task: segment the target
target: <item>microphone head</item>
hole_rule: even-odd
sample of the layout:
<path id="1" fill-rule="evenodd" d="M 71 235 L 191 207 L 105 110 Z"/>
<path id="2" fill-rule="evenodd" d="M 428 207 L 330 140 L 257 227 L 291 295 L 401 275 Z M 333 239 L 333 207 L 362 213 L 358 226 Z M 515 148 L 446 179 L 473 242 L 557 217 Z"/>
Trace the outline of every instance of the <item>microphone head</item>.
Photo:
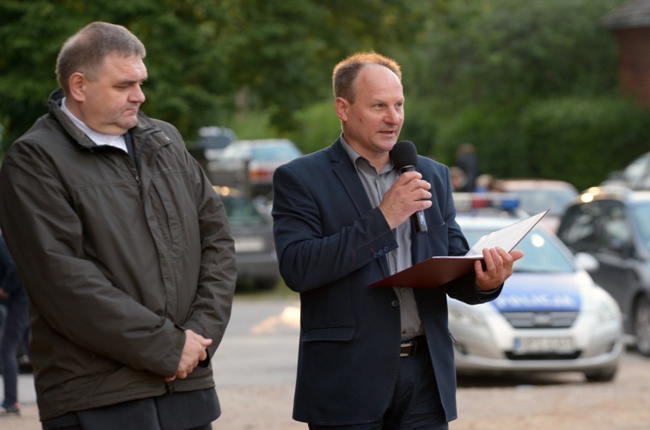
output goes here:
<path id="1" fill-rule="evenodd" d="M 408 166 L 417 166 L 417 150 L 414 144 L 410 141 L 400 141 L 395 144 L 393 148 L 390 152 L 390 156 L 392 160 L 394 165 L 397 169 L 401 169 Z"/>

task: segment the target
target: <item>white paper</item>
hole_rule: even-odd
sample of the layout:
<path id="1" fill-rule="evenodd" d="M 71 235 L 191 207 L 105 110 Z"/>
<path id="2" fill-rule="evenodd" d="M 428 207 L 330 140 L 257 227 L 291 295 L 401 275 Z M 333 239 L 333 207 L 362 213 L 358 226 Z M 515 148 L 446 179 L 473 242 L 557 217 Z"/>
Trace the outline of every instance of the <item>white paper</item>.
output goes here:
<path id="1" fill-rule="evenodd" d="M 484 236 L 475 243 L 465 256 L 482 256 L 482 249 L 489 248 L 501 247 L 510 253 L 514 248 L 541 219 L 548 211 L 548 210 L 538 214 L 517 222 Z"/>

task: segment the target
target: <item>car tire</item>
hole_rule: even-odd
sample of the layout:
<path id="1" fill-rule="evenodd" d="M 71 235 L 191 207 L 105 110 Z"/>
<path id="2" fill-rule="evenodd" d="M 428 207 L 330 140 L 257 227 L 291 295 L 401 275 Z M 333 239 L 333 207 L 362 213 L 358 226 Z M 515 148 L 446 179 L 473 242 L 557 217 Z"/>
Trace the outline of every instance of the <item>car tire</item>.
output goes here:
<path id="1" fill-rule="evenodd" d="M 609 382 L 613 380 L 617 372 L 617 367 L 611 367 L 609 368 L 603 369 L 595 371 L 589 371 L 584 373 L 587 381 L 590 382 Z"/>
<path id="2" fill-rule="evenodd" d="M 634 315 L 633 324 L 634 334 L 636 341 L 636 349 L 642 355 L 650 357 L 650 300 L 647 296 L 643 295 L 637 301 L 634 308 Z"/>

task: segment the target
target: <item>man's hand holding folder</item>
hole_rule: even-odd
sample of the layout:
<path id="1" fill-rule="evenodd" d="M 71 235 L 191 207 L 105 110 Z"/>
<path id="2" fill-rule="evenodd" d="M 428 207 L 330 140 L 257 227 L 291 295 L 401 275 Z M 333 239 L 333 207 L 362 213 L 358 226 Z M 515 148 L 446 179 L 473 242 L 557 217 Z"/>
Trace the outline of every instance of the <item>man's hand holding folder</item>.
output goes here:
<path id="1" fill-rule="evenodd" d="M 519 250 L 515 250 L 508 252 L 499 246 L 495 248 L 485 248 L 482 250 L 483 260 L 475 260 L 474 267 L 477 287 L 482 291 L 490 291 L 495 289 L 504 283 L 506 279 L 512 275 L 513 265 L 515 261 L 523 257 L 523 252 Z"/>
<path id="2" fill-rule="evenodd" d="M 474 271 L 476 275 L 476 283 L 478 288 L 483 291 L 490 291 L 501 285 L 512 273 L 514 262 L 523 257 L 523 252 L 513 249 L 546 214 L 549 210 L 516 222 L 504 228 L 482 237 L 465 256 L 435 256 L 372 284 L 376 287 L 436 287 Z"/>

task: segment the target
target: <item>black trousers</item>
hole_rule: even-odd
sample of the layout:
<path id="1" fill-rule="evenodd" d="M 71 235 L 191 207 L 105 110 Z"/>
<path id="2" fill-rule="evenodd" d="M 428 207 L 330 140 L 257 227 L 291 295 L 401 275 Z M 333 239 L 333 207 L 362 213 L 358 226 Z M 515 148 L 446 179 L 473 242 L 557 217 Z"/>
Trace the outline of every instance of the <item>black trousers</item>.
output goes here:
<path id="1" fill-rule="evenodd" d="M 159 397 L 135 400 L 103 407 L 68 413 L 60 417 L 44 421 L 43 430 L 192 430 L 212 430 L 211 423 L 217 419 L 220 414 L 220 408 L 215 389 L 204 390 L 184 393 L 176 393 Z"/>
<path id="2" fill-rule="evenodd" d="M 444 412 L 438 392 L 437 386 L 428 350 L 420 347 L 413 356 L 400 358 L 400 371 L 392 401 L 382 420 L 373 423 L 346 425 L 336 425 L 332 426 L 309 424 L 309 430 L 448 430 L 449 426 L 446 421 Z"/>

